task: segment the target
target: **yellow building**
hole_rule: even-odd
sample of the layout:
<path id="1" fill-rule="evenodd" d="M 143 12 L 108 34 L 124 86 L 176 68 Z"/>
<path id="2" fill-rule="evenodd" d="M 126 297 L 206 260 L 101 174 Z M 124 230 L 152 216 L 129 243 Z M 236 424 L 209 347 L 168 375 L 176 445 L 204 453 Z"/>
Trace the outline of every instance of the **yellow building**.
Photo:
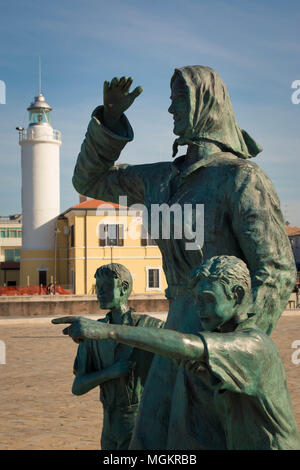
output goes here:
<path id="1" fill-rule="evenodd" d="M 162 268 L 162 258 L 159 248 L 148 238 L 142 237 L 142 218 L 140 213 L 118 205 L 93 199 L 89 199 L 72 207 L 64 212 L 57 218 L 56 229 L 53 234 L 53 250 L 21 250 L 21 262 L 20 285 L 48 284 L 56 279 L 56 283 L 76 294 L 83 295 L 95 294 L 95 284 L 94 273 L 99 266 L 113 262 L 120 263 L 126 266 L 132 274 L 133 280 L 133 289 L 132 294 L 163 294 L 167 284 Z"/>

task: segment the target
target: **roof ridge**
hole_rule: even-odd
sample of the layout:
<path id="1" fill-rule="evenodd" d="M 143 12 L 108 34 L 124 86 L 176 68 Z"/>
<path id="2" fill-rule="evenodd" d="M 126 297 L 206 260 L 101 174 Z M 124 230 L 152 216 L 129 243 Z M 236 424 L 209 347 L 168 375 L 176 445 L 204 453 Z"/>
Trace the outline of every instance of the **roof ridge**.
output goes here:
<path id="1" fill-rule="evenodd" d="M 100 200 L 93 198 L 91 198 L 86 200 L 71 207 L 70 209 L 96 209 L 100 206 L 111 206 L 114 208 L 127 208 L 127 206 L 122 206 L 116 203 L 115 203 L 108 201 Z"/>

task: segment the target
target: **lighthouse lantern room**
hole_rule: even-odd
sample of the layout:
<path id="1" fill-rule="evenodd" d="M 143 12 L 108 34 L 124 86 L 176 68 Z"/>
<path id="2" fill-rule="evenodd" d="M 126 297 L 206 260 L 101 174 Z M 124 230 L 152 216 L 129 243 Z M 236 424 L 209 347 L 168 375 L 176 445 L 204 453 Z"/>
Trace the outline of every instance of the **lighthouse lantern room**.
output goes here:
<path id="1" fill-rule="evenodd" d="M 51 113 L 52 109 L 46 102 L 44 97 L 42 93 L 40 92 L 38 97 L 35 98 L 34 102 L 30 105 L 28 109 L 29 113 L 29 125 L 42 124 L 47 124 L 51 125 Z"/>

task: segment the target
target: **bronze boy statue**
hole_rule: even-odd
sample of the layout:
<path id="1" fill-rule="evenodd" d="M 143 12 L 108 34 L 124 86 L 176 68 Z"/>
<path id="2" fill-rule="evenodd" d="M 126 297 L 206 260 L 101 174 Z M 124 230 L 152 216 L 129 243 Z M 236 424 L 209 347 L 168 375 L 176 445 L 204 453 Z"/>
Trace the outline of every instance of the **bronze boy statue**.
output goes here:
<path id="1" fill-rule="evenodd" d="M 148 371 L 151 365 L 153 355 L 149 352 L 129 346 L 109 341 L 92 341 L 87 339 L 79 345 L 74 367 L 75 380 L 71 391 L 76 395 L 81 395 L 100 385 L 100 399 L 103 405 L 103 428 L 101 438 L 101 449 L 106 450 L 127 450 L 134 426 L 137 413 Z M 120 264 L 112 263 L 100 267 L 95 274 L 98 300 L 101 309 L 111 309 L 104 319 L 93 321 L 97 325 L 131 326 L 159 328 L 164 325 L 162 321 L 148 316 L 132 313 L 132 309 L 128 307 L 127 301 L 132 289 L 132 277 L 127 268 Z"/>
<path id="2" fill-rule="evenodd" d="M 176 397 L 172 404 L 172 421 L 169 425 L 177 439 L 170 437 L 167 448 L 174 449 L 174 442 L 181 441 L 181 449 L 242 449 L 253 450 L 300 449 L 300 439 L 286 382 L 284 367 L 278 351 L 272 340 L 259 328 L 247 325 L 247 310 L 251 288 L 251 282 L 248 268 L 243 261 L 233 256 L 215 256 L 205 262 L 191 273 L 191 285 L 195 299 L 198 327 L 193 334 L 185 334 L 166 329 L 160 330 L 149 328 L 132 328 L 100 324 L 87 319 L 67 317 L 53 320 L 54 323 L 72 323 L 63 333 L 70 334 L 75 341 L 79 342 L 86 338 L 106 341 L 111 340 L 147 350 L 176 360 L 179 365 L 180 374 L 177 380 L 182 382 L 182 394 Z M 176 403 L 180 398 L 181 404 L 176 415 Z"/>

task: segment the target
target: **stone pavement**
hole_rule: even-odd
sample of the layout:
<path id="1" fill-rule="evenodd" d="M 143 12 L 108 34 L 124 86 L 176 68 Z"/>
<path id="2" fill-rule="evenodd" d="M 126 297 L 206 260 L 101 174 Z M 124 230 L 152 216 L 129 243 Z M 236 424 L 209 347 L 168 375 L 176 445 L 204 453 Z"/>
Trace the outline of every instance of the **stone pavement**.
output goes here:
<path id="1" fill-rule="evenodd" d="M 100 434 L 102 423 L 102 410 L 99 400 L 99 390 L 95 389 L 82 396 L 72 396 L 71 389 L 73 380 L 72 369 L 77 346 L 74 342 L 61 334 L 62 326 L 50 324 L 50 318 L 24 318 L 16 319 L 11 317 L 6 319 L 0 319 L 0 339 L 6 343 L 6 365 L 0 364 L 0 449 L 99 449 Z M 296 340 L 300 340 L 300 310 L 286 312 L 281 318 L 272 336 L 282 356 L 286 370 L 288 384 L 298 425 L 300 429 L 300 365 L 293 364 L 291 358 L 294 351 L 291 345 Z"/>

